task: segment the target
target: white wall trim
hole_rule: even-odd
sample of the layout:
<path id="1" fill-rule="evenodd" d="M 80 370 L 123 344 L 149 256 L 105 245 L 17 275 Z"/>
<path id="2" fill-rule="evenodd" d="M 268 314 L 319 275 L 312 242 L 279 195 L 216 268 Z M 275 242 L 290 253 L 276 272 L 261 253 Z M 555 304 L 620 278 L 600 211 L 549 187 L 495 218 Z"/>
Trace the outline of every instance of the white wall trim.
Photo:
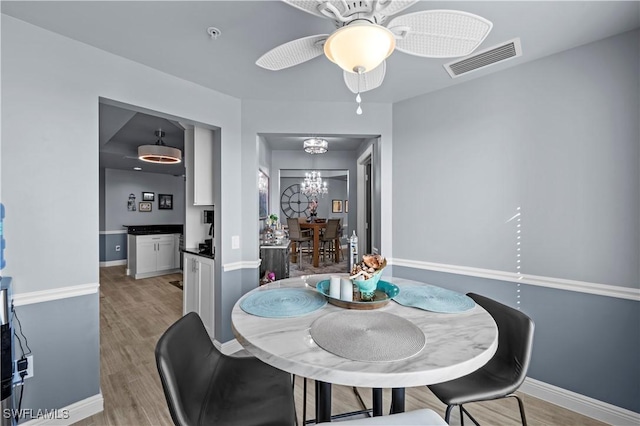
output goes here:
<path id="1" fill-rule="evenodd" d="M 46 302 L 80 296 L 88 295 L 97 293 L 99 290 L 99 283 L 91 283 L 80 285 L 56 288 L 54 289 L 15 294 L 13 296 L 13 302 L 14 306 L 23 306 L 42 302 Z"/>
<path id="2" fill-rule="evenodd" d="M 238 339 L 234 339 L 224 343 L 220 343 L 219 341 L 215 340 L 213 342 L 215 347 L 221 351 L 224 355 L 230 355 L 234 353 L 244 349 L 242 345 L 236 340 Z"/>
<path id="3" fill-rule="evenodd" d="M 393 259 L 388 259 L 388 264 L 391 265 L 443 272 L 462 275 L 516 282 L 532 285 L 610 297 L 625 299 L 636 301 L 640 301 L 640 289 L 596 283 L 524 274 L 520 275 L 514 272 L 484 269 L 472 267 L 443 264 L 395 258 Z"/>
<path id="4" fill-rule="evenodd" d="M 244 261 L 229 263 L 223 265 L 223 271 L 226 272 L 243 269 L 257 269 L 260 265 L 260 259 L 255 261 Z"/>
<path id="5" fill-rule="evenodd" d="M 127 263 L 127 259 L 120 259 L 122 260 L 105 261 L 101 261 L 99 264 L 100 267 L 106 267 L 117 266 L 126 265 Z"/>
<path id="6" fill-rule="evenodd" d="M 581 414 L 612 425 L 636 425 L 640 424 L 640 414 L 635 412 L 570 391 L 527 377 L 519 390 L 524 393 Z"/>
<path id="7" fill-rule="evenodd" d="M 104 401 L 102 393 L 100 393 L 62 408 L 55 410 L 47 411 L 54 417 L 58 418 L 39 418 L 31 420 L 20 424 L 26 426 L 54 425 L 58 426 L 63 425 L 70 425 L 103 411 L 104 407 Z"/>
<path id="8" fill-rule="evenodd" d="M 102 235 L 121 234 L 127 234 L 128 231 L 126 230 L 112 230 L 108 231 L 99 231 L 99 234 Z"/>

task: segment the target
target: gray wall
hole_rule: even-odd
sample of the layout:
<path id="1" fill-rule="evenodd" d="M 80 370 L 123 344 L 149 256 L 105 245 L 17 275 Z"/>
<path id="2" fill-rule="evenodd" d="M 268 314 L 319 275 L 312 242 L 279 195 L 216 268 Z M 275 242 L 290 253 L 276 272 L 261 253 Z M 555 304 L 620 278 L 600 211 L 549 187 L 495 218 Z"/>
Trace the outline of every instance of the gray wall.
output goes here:
<path id="1" fill-rule="evenodd" d="M 522 207 L 522 273 L 636 288 L 640 287 L 640 201 L 638 160 L 640 156 L 638 119 L 639 87 L 638 35 L 636 31 L 535 61 L 444 90 L 394 105 L 394 205 L 408 207 L 394 209 L 394 257 L 515 272 L 516 226 L 508 221 Z"/>
<path id="2" fill-rule="evenodd" d="M 523 273 L 634 288 L 639 288 L 640 147 L 639 32 L 635 31 L 574 49 L 443 90 L 394 105 L 393 231 L 394 258 L 516 272 L 516 235 L 521 235 Z M 416 279 L 462 291 L 481 292 L 525 311 L 537 323 L 530 377 L 640 413 L 640 342 L 638 301 L 395 266 L 393 275 Z M 516 222 L 508 222 L 520 205 L 522 213 L 522 234 L 517 234 Z M 415 182 L 422 182 L 417 192 Z"/>
<path id="3" fill-rule="evenodd" d="M 352 229 L 352 224 L 356 223 L 356 217 L 358 206 L 357 202 L 356 167 L 357 153 L 353 151 L 340 151 L 332 150 L 329 146 L 329 151 L 321 155 L 309 155 L 301 149 L 296 151 L 290 150 L 274 151 L 272 155 L 272 167 L 273 173 L 279 176 L 281 170 L 290 170 L 294 169 L 306 171 L 315 170 L 336 170 L 347 171 L 347 187 L 345 192 L 335 193 L 329 187 L 329 192 L 325 197 L 319 199 L 319 205 L 320 213 L 318 217 L 339 217 L 343 219 L 343 224 L 347 224 Z M 270 202 L 280 207 L 280 196 L 287 186 L 293 183 L 300 183 L 303 179 L 295 179 L 285 186 L 282 179 L 277 179 L 271 183 Z M 349 199 L 349 212 L 345 214 L 331 213 L 331 199 Z"/>
<path id="4" fill-rule="evenodd" d="M 164 174 L 149 173 L 110 169 L 106 169 L 104 186 L 105 186 L 105 231 L 123 230 L 123 225 L 184 224 L 185 208 L 185 182 L 183 177 Z M 152 202 L 152 212 L 139 212 L 138 203 L 142 201 L 142 191 L 154 193 L 156 199 Z M 159 210 L 159 194 L 173 194 L 173 210 Z M 136 195 L 136 211 L 127 211 L 127 201 L 130 193 Z"/>
<path id="5" fill-rule="evenodd" d="M 98 165 L 98 111 L 100 98 L 113 99 L 152 111 L 161 111 L 172 117 L 182 117 L 225 129 L 220 144 L 219 172 L 225 174 L 221 183 L 230 191 L 216 220 L 223 233 L 240 234 L 240 220 L 235 212 L 243 210 L 237 195 L 240 185 L 240 152 L 236 147 L 240 132 L 240 101 L 44 30 L 2 14 L 2 147 L 1 166 L 2 201 L 8 210 L 4 225 L 7 264 L 2 276 L 13 276 L 14 295 L 28 296 L 32 292 L 54 292 L 60 288 L 92 285 L 99 282 L 99 205 L 100 191 Z M 99 302 L 96 293 L 90 296 L 29 304 L 21 307 L 23 328 L 34 351 L 35 371 L 27 404 L 22 407 L 31 409 L 58 408 L 99 394 Z M 235 255 L 230 249 L 230 239 L 224 238 L 216 262 Z M 53 248 L 45 251 L 34 251 L 34 244 Z"/>
<path id="6" fill-rule="evenodd" d="M 101 262 L 122 260 L 127 258 L 127 244 L 126 235 L 113 232 L 126 231 L 123 225 L 185 224 L 185 183 L 183 177 L 170 175 L 111 169 L 100 169 L 100 176 L 100 245 L 99 256 Z M 155 196 L 151 212 L 139 212 L 138 205 L 142 200 L 142 191 L 153 192 Z M 173 210 L 158 210 L 159 201 L 158 194 L 173 194 Z M 136 195 L 136 211 L 129 211 L 126 204 L 130 193 Z M 120 251 L 116 251 L 116 246 L 120 246 Z"/>
<path id="7" fill-rule="evenodd" d="M 328 178 L 324 177 L 323 182 L 327 181 L 328 194 L 323 197 L 318 195 L 318 199 L 317 218 L 341 218 L 344 223 L 347 219 L 347 214 L 343 213 L 332 213 L 332 199 L 341 200 L 343 204 L 343 211 L 344 209 L 344 202 L 347 198 L 347 181 L 343 179 Z M 289 186 L 295 184 L 300 184 L 303 178 L 284 178 L 280 178 L 280 194 Z M 276 208 L 280 207 L 278 214 L 283 224 L 286 224 L 286 217 L 281 207 L 280 198 L 279 194 Z"/>

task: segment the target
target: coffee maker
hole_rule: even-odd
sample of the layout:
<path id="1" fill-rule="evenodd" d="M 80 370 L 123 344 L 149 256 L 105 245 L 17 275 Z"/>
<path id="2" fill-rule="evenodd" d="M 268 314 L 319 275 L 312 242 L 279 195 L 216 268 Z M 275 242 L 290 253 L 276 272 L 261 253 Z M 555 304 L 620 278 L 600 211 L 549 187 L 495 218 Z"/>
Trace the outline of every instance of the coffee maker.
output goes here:
<path id="1" fill-rule="evenodd" d="M 205 239 L 204 242 L 199 244 L 199 254 L 213 255 L 213 247 L 214 225 L 214 210 L 205 210 L 203 214 L 203 220 L 205 224 L 210 224 L 208 235 L 212 238 Z"/>

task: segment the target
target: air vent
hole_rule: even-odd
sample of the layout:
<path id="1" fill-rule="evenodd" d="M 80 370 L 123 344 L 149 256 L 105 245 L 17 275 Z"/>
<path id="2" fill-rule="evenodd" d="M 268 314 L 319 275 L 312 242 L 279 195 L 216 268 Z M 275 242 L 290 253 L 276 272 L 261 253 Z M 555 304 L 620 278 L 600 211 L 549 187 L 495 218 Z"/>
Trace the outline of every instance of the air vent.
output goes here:
<path id="1" fill-rule="evenodd" d="M 453 62 L 444 65 L 445 69 L 452 78 L 456 78 L 482 68 L 517 57 L 522 55 L 520 40 L 521 39 L 517 38 L 495 46 Z"/>

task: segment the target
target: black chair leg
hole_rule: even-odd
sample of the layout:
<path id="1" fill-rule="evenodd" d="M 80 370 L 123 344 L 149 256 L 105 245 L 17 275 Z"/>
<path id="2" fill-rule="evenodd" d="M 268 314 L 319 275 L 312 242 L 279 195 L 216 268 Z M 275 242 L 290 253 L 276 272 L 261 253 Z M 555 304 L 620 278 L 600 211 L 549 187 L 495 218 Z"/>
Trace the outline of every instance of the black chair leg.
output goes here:
<path id="1" fill-rule="evenodd" d="M 515 394 L 510 394 L 505 397 L 512 397 L 516 399 L 518 403 L 521 417 L 522 424 L 523 426 L 527 426 L 526 416 L 525 413 L 523 401 Z"/>
<path id="2" fill-rule="evenodd" d="M 305 376 L 304 380 L 303 389 L 303 399 L 304 397 L 303 404 L 303 420 L 302 424 L 304 425 L 306 424 L 307 400 L 307 379 Z"/>
<path id="3" fill-rule="evenodd" d="M 477 420 L 465 409 L 464 409 L 462 404 L 460 405 L 461 417 L 461 425 L 463 425 L 463 413 L 467 415 L 472 422 L 477 426 L 480 426 Z"/>
<path id="4" fill-rule="evenodd" d="M 454 406 L 452 405 L 448 405 L 446 410 L 445 417 L 445 421 L 448 425 L 450 421 L 450 419 L 451 411 Z"/>

